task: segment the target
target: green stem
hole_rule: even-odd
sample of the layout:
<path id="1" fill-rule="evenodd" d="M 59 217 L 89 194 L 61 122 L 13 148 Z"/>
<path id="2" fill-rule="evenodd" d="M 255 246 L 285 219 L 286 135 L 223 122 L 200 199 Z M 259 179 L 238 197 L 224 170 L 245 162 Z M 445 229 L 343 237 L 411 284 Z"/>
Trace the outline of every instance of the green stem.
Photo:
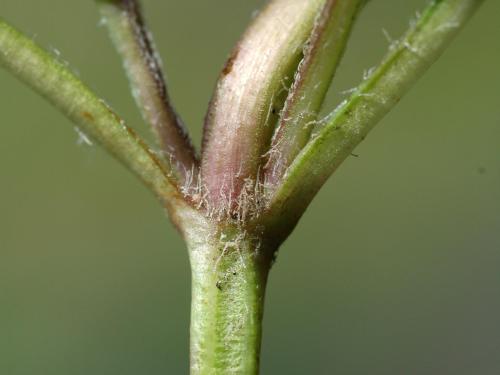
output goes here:
<path id="1" fill-rule="evenodd" d="M 131 128 L 127 127 L 124 122 L 103 100 L 98 97 L 82 82 L 71 73 L 66 67 L 24 35 L 0 19 L 0 66 L 5 68 L 35 91 L 45 98 L 76 124 L 83 132 L 98 142 L 132 171 L 167 205 L 179 200 L 181 196 L 175 184 L 172 180 L 169 169 Z"/>
<path id="2" fill-rule="evenodd" d="M 277 127 L 274 134 L 265 171 L 265 180 L 268 188 L 272 188 L 279 184 L 286 170 L 307 142 L 311 132 L 317 122 L 317 116 L 322 105 L 336 70 L 340 62 L 356 18 L 365 2 L 364 0 L 349 0 L 345 1 L 327 0 L 316 20 L 313 30 L 304 50 L 304 57 L 295 74 L 295 80 L 290 90 Z"/>
<path id="3" fill-rule="evenodd" d="M 145 121 L 152 127 L 163 152 L 166 161 L 172 163 L 172 168 L 183 185 L 190 174 L 196 174 L 197 162 L 194 148 L 182 122 L 174 110 L 169 98 L 159 55 L 155 48 L 151 34 L 147 30 L 140 8 L 138 0 L 97 0 L 104 24 L 107 26 L 111 38 L 123 61 L 124 67 L 130 82 L 132 92 Z"/>
<path id="4" fill-rule="evenodd" d="M 263 246 L 259 237 L 250 235 L 241 228 L 229 227 L 216 229 L 206 224 L 190 226 L 186 235 L 189 249 L 192 272 L 191 341 L 191 375 L 258 374 L 264 297 L 267 277 L 270 266 L 270 251 Z"/>
<path id="5" fill-rule="evenodd" d="M 434 0 L 401 40 L 392 44 L 389 52 L 381 63 L 354 92 L 352 96 L 338 107 L 325 122 L 325 126 L 315 129 L 311 138 L 285 173 L 283 180 L 271 198 L 268 208 L 267 216 L 273 218 L 267 225 L 280 228 L 284 236 L 296 222 L 324 182 L 349 155 L 381 118 L 390 111 L 417 80 L 437 59 L 478 8 L 485 0 Z"/>

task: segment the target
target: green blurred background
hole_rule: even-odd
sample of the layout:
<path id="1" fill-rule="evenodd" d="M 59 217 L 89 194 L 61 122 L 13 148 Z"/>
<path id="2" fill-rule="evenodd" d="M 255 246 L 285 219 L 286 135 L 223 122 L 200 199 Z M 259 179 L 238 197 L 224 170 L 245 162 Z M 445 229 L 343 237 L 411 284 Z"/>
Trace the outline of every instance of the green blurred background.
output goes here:
<path id="1" fill-rule="evenodd" d="M 265 315 L 262 360 L 262 374 L 500 374 L 500 32 L 500 1 L 489 0 L 440 60 L 362 144 L 323 189 L 285 245 L 270 276 Z M 189 265 L 184 246 L 153 197 L 132 176 L 99 148 L 81 145 L 71 123 L 4 71 L 0 71 L 1 172 L 0 187 L 0 375 L 70 375 L 187 374 L 190 284 Z M 146 14 L 165 62 L 171 95 L 199 143 L 202 120 L 219 69 L 261 0 L 159 1 L 144 1 Z M 57 49 L 74 70 L 124 117 L 148 136 L 132 101 L 119 62 L 98 19 L 93 2 L 58 0 L 1 0 L 0 15 L 50 49 Z M 364 70 L 376 64 L 388 47 L 382 28 L 396 39 L 425 1 L 376 0 L 369 5 L 359 21 L 326 108 L 331 108 L 344 97 L 341 93 L 359 81 Z"/>

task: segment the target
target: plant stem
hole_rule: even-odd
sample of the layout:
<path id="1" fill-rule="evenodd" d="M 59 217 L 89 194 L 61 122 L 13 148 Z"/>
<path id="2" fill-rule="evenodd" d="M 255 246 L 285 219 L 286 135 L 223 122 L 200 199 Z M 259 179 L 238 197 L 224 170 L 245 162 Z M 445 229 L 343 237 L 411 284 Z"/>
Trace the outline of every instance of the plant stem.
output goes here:
<path id="1" fill-rule="evenodd" d="M 140 178 L 161 200 L 166 206 L 180 200 L 180 194 L 171 176 L 168 166 L 160 160 L 148 146 L 131 128 L 127 127 L 122 119 L 101 99 L 95 94 L 60 62 L 47 52 L 38 46 L 30 39 L 9 25 L 0 18 L 0 66 L 5 68 L 39 94 L 45 98 L 76 124 L 87 135 L 98 142 Z"/>
<path id="2" fill-rule="evenodd" d="M 229 226 L 221 229 L 203 223 L 201 229 L 199 224 L 192 225 L 186 236 L 189 250 L 192 273 L 191 340 L 191 375 L 224 374 L 258 374 L 261 338 L 261 328 L 266 281 L 271 262 L 272 253 L 263 245 L 259 237 L 250 235 L 243 229 Z"/>
<path id="3" fill-rule="evenodd" d="M 274 134 L 265 171 L 265 181 L 268 188 L 272 188 L 279 184 L 286 170 L 309 139 L 312 130 L 317 122 L 317 116 L 325 98 L 336 70 L 340 62 L 350 34 L 358 14 L 365 3 L 365 0 L 351 0 L 345 1 L 327 0 L 317 17 L 314 27 L 304 50 L 304 57 L 295 74 L 295 79 L 289 92 L 277 127 Z"/>
<path id="4" fill-rule="evenodd" d="M 296 69 L 302 58 L 303 47 L 311 32 L 317 13 L 326 0 L 271 0 L 253 21 L 233 51 L 220 76 L 206 116 L 202 154 L 202 179 L 207 191 L 207 207 L 221 206 L 228 215 L 237 214 L 239 204 L 244 196 L 254 189 L 255 182 L 259 179 L 262 156 L 267 151 L 279 112 L 286 98 L 287 90 Z"/>
<path id="5" fill-rule="evenodd" d="M 169 97 L 159 55 L 155 48 L 152 36 L 147 30 L 138 0 L 98 0 L 97 3 L 101 13 L 103 22 L 107 27 L 112 40 L 123 61 L 124 67 L 130 82 L 132 93 L 145 120 L 152 127 L 163 152 L 166 160 L 172 164 L 172 168 L 183 185 L 189 174 L 196 174 L 197 163 L 196 154 L 183 123 L 174 110 Z"/>
<path id="6" fill-rule="evenodd" d="M 348 100 L 344 101 L 325 121 L 325 125 L 315 130 L 311 138 L 287 170 L 282 182 L 274 193 L 268 206 L 267 216 L 273 218 L 274 222 L 267 225 L 289 228 L 293 226 L 325 181 L 350 154 L 382 117 L 392 109 L 409 89 L 437 59 L 485 0 L 433 0 L 421 16 L 410 28 L 404 37 L 391 45 L 388 53 L 379 66 L 372 70 Z"/>

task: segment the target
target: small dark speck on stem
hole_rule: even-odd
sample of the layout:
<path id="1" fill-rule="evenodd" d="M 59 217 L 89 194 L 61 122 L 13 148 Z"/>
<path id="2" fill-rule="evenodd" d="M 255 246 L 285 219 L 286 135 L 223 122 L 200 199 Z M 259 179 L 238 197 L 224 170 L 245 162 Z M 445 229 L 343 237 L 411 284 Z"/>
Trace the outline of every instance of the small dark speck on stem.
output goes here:
<path id="1" fill-rule="evenodd" d="M 95 119 L 93 115 L 90 113 L 85 111 L 80 114 L 87 120 L 90 121 L 94 121 Z"/>
<path id="2" fill-rule="evenodd" d="M 239 50 L 237 47 L 232 53 L 226 62 L 224 66 L 222 71 L 222 75 L 225 76 L 229 74 L 232 71 L 235 59 L 237 58 L 239 51 Z"/>

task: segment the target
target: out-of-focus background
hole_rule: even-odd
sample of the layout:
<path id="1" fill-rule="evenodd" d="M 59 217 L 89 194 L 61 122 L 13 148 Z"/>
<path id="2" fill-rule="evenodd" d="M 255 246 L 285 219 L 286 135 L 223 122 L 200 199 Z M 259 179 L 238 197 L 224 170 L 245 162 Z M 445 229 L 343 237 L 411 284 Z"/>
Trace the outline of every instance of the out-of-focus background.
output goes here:
<path id="1" fill-rule="evenodd" d="M 289 240 L 284 245 L 270 277 L 265 314 L 262 374 L 357 374 L 386 375 L 415 374 L 500 374 L 500 104 L 500 1 L 489 0 L 438 62 L 362 144 L 322 190 Z M 183 244 L 150 193 L 124 169 L 98 147 L 79 144 L 73 125 L 44 101 L 0 69 L 0 375 L 86 375 L 187 374 L 190 285 L 189 264 Z M 162 1 L 146 0 L 143 6 L 165 63 L 170 91 L 177 107 L 199 143 L 202 119 L 220 67 L 262 0 Z M 92 1 L 36 0 L 1 0 L 0 15 L 64 59 L 79 75 L 133 125 L 148 135 L 130 97 L 121 66 L 102 27 Z M 360 18 L 326 107 L 332 109 L 361 78 L 364 71 L 377 63 L 389 46 L 385 34 L 396 39 L 426 1 L 373 0 Z"/>

